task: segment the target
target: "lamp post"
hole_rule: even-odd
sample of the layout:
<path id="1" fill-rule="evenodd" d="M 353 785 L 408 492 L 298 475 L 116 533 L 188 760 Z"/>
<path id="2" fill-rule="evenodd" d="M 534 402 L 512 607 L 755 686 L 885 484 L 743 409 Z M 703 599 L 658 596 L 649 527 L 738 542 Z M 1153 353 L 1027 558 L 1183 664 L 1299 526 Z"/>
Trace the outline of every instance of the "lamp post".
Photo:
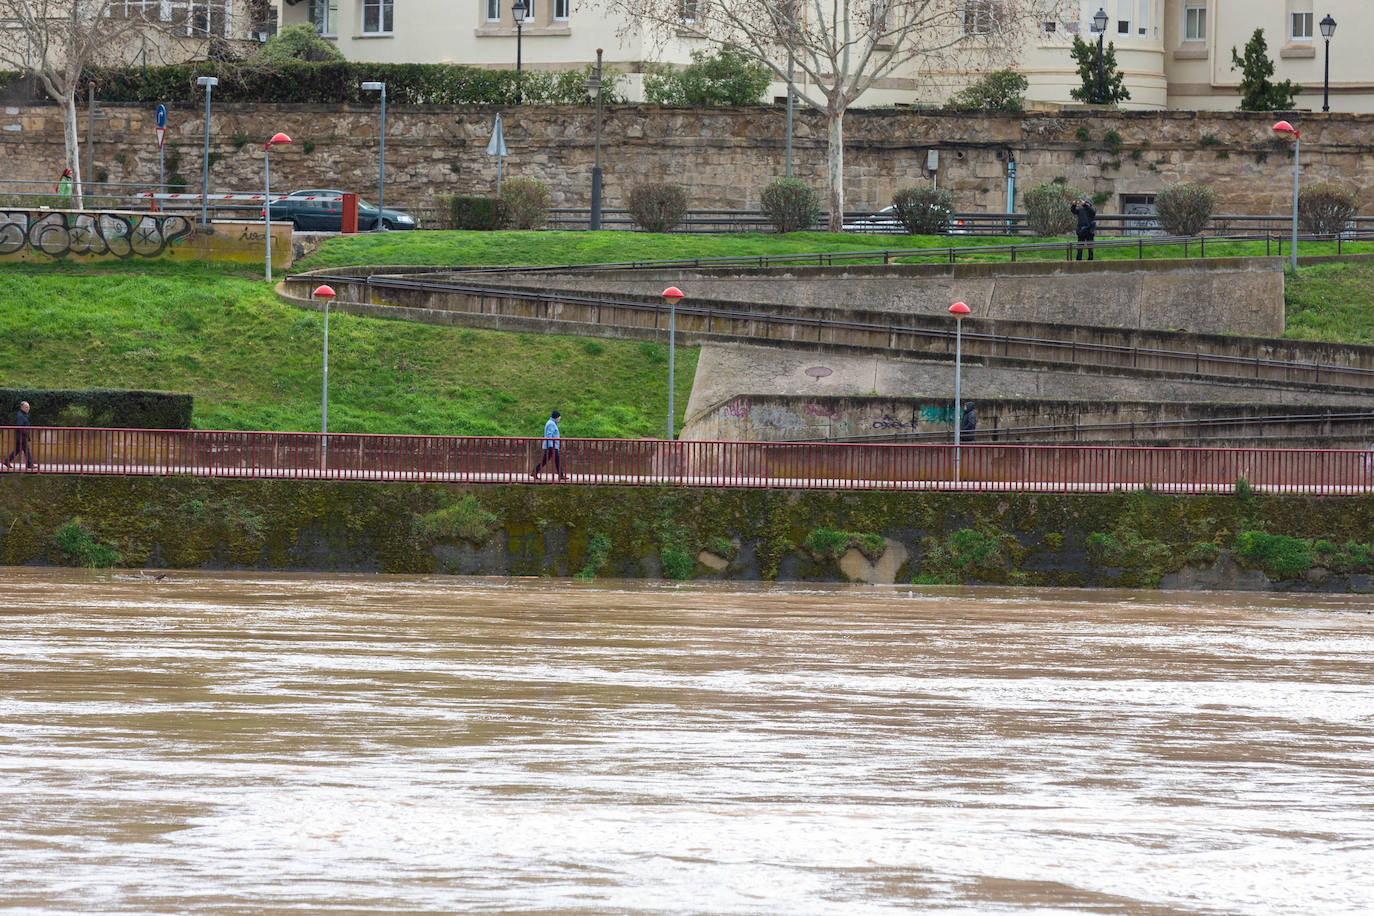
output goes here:
<path id="1" fill-rule="evenodd" d="M 586 89 L 595 102 L 595 129 L 594 166 L 592 172 L 592 184 L 589 229 L 598 231 L 601 227 L 602 195 L 602 171 L 600 163 L 602 107 L 602 63 L 603 49 L 598 48 L 595 72 L 586 82 Z"/>
<path id="2" fill-rule="evenodd" d="M 951 305 L 948 310 L 954 317 L 956 321 L 956 350 L 954 392 L 955 403 L 953 420 L 955 453 L 954 460 L 955 478 L 959 479 L 961 431 L 961 342 L 962 322 L 963 318 L 969 315 L 971 310 L 964 302 L 960 301 Z"/>
<path id="3" fill-rule="evenodd" d="M 384 185 L 386 113 L 386 84 L 382 82 L 368 81 L 360 84 L 360 88 L 364 91 L 380 91 L 381 112 L 380 117 L 379 152 L 379 173 L 378 216 L 375 228 L 380 229 L 385 227 L 382 217 Z"/>
<path id="4" fill-rule="evenodd" d="M 1319 22 L 1319 27 L 1325 42 L 1325 56 L 1323 102 L 1323 112 L 1329 112 L 1329 56 L 1330 40 L 1334 33 L 1337 23 L 1329 13 Z"/>
<path id="5" fill-rule="evenodd" d="M 328 285 L 321 285 L 313 291 L 313 298 L 323 300 L 325 304 L 325 318 L 323 342 L 322 421 L 321 428 L 322 435 L 327 434 L 328 373 L 329 307 L 330 302 L 336 295 L 335 289 Z M 324 445 L 322 441 L 322 456 L 324 452 Z"/>
<path id="6" fill-rule="evenodd" d="M 212 88 L 218 84 L 218 78 L 210 76 L 197 77 L 197 85 L 205 87 L 205 109 L 202 200 L 202 215 L 201 224 L 203 229 L 207 224 L 208 171 L 209 165 L 209 141 L 211 96 Z"/>
<path id="7" fill-rule="evenodd" d="M 264 148 L 264 211 L 265 233 L 265 279 L 270 282 L 272 278 L 272 270 L 271 259 L 272 249 L 270 207 L 271 203 L 270 190 L 270 149 L 275 144 L 288 144 L 292 142 L 286 134 L 278 132 L 266 142 Z"/>
<path id="8" fill-rule="evenodd" d="M 512 14 L 517 30 L 517 104 L 523 104 L 522 59 L 522 27 L 529 11 L 527 0 L 515 0 L 512 6 Z"/>
<path id="9" fill-rule="evenodd" d="M 668 373 L 668 428 L 667 439 L 671 440 L 675 438 L 674 431 L 675 414 L 674 409 L 674 366 L 675 344 L 675 306 L 684 296 L 681 290 L 673 285 L 662 291 L 662 298 L 670 307 L 669 334 Z"/>
<path id="10" fill-rule="evenodd" d="M 1300 131 L 1284 119 L 1273 125 L 1273 131 L 1280 133 L 1289 133 L 1293 135 L 1295 141 L 1294 156 L 1294 171 L 1293 194 L 1291 256 L 1291 269 L 1296 274 L 1297 266 L 1298 206 L 1299 184 Z"/>
<path id="11" fill-rule="evenodd" d="M 1103 45 L 1108 19 L 1108 15 L 1103 7 L 1099 9 L 1093 18 L 1093 28 L 1099 35 L 1097 67 L 1097 87 L 1096 98 L 1099 105 L 1105 104 L 1104 99 L 1104 69 L 1103 58 L 1104 52 Z"/>

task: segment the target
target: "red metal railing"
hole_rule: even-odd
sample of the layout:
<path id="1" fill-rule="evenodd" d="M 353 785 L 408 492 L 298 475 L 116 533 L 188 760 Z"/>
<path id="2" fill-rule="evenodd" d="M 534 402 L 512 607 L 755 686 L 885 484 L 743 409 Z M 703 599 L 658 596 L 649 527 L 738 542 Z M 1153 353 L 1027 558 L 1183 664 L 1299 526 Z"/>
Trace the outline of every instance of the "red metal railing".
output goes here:
<path id="1" fill-rule="evenodd" d="M 1231 492 L 1242 478 L 1255 490 L 1273 493 L 1344 494 L 1374 490 L 1374 451 L 1216 448 L 1169 448 L 900 444 L 561 439 L 562 471 L 577 484 L 834 489 L 885 489 L 1038 492 L 1105 492 L 1146 488 L 1173 493 Z M 542 438 L 465 437 L 32 427 L 30 447 L 41 471 L 50 473 L 395 481 L 526 483 L 541 454 Z M 0 441 L 7 452 L 14 440 L 12 428 L 1 428 Z M 551 461 L 541 479 L 554 478 Z"/>

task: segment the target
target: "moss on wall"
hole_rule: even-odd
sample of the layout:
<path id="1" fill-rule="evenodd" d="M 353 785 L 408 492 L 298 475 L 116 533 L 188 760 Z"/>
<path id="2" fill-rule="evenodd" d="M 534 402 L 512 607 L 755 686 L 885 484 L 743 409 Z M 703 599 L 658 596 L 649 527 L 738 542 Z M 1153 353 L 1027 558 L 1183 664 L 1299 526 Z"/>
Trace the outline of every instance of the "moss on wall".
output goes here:
<path id="1" fill-rule="evenodd" d="M 693 576 L 705 578 L 841 580 L 838 541 L 873 548 L 881 537 L 902 543 L 911 554 L 897 581 L 1045 585 L 1155 587 L 1184 572 L 1227 562 L 1286 588 L 1366 589 L 1374 566 L 1374 497 L 1312 498 L 1255 495 L 1182 497 L 1143 492 L 1090 495 L 976 494 L 684 489 L 668 487 L 484 486 L 314 481 L 253 481 L 179 478 L 76 477 L 17 473 L 0 476 L 0 564 L 71 564 L 57 533 L 79 517 L 81 527 L 130 567 L 295 569 L 548 576 Z M 716 569 L 695 561 L 704 550 L 724 560 Z"/>

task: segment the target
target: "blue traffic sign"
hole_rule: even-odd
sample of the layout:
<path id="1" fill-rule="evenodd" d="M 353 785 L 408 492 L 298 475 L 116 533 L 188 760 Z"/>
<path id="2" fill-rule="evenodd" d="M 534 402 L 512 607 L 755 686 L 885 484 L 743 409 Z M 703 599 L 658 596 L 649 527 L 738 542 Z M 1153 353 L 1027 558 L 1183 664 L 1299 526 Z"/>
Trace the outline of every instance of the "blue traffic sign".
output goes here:
<path id="1" fill-rule="evenodd" d="M 164 105 L 158 105 L 156 112 L 156 127 L 163 128 L 166 126 L 166 109 Z"/>

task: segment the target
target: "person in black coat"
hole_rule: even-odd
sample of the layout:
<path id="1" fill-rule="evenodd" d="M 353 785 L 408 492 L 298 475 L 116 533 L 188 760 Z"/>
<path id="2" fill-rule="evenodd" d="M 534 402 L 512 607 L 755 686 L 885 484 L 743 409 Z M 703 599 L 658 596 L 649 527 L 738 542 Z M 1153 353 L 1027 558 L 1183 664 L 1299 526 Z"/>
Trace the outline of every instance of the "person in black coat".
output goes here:
<path id="1" fill-rule="evenodd" d="M 977 424 L 976 408 L 974 402 L 968 402 L 963 405 L 960 421 L 961 443 L 969 443 L 974 441 Z"/>
<path id="2" fill-rule="evenodd" d="M 28 402 L 24 400 L 20 405 L 15 417 L 15 446 L 4 462 L 5 468 L 12 468 L 12 461 L 22 451 L 26 461 L 26 467 L 31 470 L 37 468 L 30 455 L 29 440 L 29 415 L 30 406 Z"/>
<path id="3" fill-rule="evenodd" d="M 1086 199 L 1079 199 L 1071 204 L 1071 211 L 1077 216 L 1077 233 L 1078 245 L 1076 251 L 1076 260 L 1082 260 L 1084 248 L 1087 248 L 1088 260 L 1092 261 L 1094 256 L 1092 243 L 1094 239 L 1097 226 L 1096 219 L 1096 211 L 1092 203 Z"/>

